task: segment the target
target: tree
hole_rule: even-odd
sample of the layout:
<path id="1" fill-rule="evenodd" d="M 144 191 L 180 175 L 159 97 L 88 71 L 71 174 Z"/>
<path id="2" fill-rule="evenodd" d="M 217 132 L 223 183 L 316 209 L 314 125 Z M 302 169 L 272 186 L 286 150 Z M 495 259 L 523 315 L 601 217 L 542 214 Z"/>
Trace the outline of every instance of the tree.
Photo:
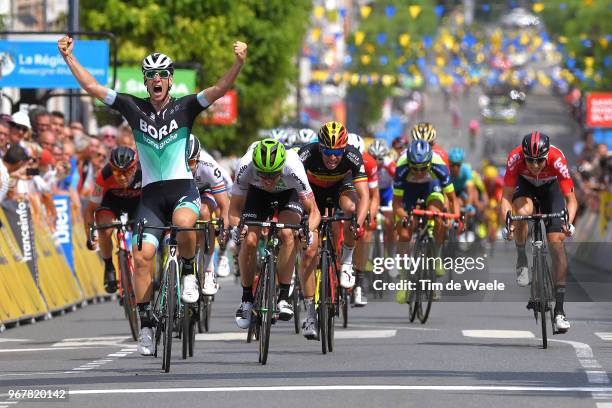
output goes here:
<path id="1" fill-rule="evenodd" d="M 271 126 L 279 119 L 278 102 L 284 99 L 289 91 L 290 84 L 297 80 L 297 69 L 294 58 L 299 52 L 309 21 L 312 5 L 310 0 L 287 1 L 283 0 L 255 0 L 237 1 L 215 0 L 168 0 L 156 2 L 145 0 L 108 0 L 103 2 L 96 0 L 82 0 L 82 29 L 111 31 L 118 37 L 119 60 L 140 60 L 153 51 L 165 52 L 178 62 L 196 62 L 203 65 L 203 76 L 198 81 L 202 89 L 212 84 L 233 64 L 232 44 L 237 39 L 249 44 L 247 61 L 235 84 L 239 102 L 239 117 L 237 125 L 228 127 L 194 126 L 194 132 L 200 137 L 207 148 L 218 148 L 224 153 L 241 153 L 256 136 L 258 129 Z"/>

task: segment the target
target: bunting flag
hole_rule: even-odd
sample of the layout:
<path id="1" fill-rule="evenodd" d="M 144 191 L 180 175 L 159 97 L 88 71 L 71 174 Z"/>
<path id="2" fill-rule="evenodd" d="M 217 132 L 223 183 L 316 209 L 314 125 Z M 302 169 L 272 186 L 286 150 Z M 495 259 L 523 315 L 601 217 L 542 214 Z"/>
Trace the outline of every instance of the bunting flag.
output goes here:
<path id="1" fill-rule="evenodd" d="M 325 8 L 322 6 L 317 6 L 316 8 L 315 6 L 314 12 L 315 16 L 317 19 L 321 19 L 325 12 Z"/>
<path id="2" fill-rule="evenodd" d="M 370 6 L 362 6 L 360 9 L 360 13 L 362 18 L 365 19 L 367 19 L 371 13 L 372 9 L 372 7 Z"/>
<path id="3" fill-rule="evenodd" d="M 319 38 L 320 38 L 321 30 L 320 28 L 314 28 L 311 32 L 311 38 L 313 42 L 318 42 Z"/>
<path id="4" fill-rule="evenodd" d="M 435 8 L 435 12 L 437 17 L 439 18 L 443 15 L 444 11 L 444 6 L 442 5 L 437 5 Z"/>
<path id="5" fill-rule="evenodd" d="M 539 13 L 543 11 L 544 9 L 544 4 L 538 2 L 533 4 L 532 8 L 535 13 Z"/>
<path id="6" fill-rule="evenodd" d="M 395 7 L 392 5 L 387 5 L 385 9 L 386 15 L 388 19 L 392 19 L 394 17 L 395 11 Z"/>
<path id="7" fill-rule="evenodd" d="M 356 31 L 355 34 L 355 44 L 359 46 L 360 45 L 362 44 L 365 37 L 365 33 L 362 31 Z"/>
<path id="8" fill-rule="evenodd" d="M 420 13 L 421 11 L 421 6 L 419 5 L 413 5 L 409 6 L 409 12 L 412 18 L 412 19 L 416 19 Z"/>
<path id="9" fill-rule="evenodd" d="M 410 35 L 406 33 L 399 35 L 399 42 L 401 46 L 406 47 L 410 44 Z"/>

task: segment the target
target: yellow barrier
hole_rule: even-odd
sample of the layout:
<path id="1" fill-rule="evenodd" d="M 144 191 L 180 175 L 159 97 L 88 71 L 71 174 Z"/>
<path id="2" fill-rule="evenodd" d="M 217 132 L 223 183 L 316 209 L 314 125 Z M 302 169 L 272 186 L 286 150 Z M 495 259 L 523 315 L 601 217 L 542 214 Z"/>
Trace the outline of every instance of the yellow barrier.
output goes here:
<path id="1" fill-rule="evenodd" d="M 29 317 L 34 317 L 43 315 L 48 312 L 44 301 L 37 287 L 33 277 L 26 263 L 21 260 L 21 254 L 17 243 L 8 226 L 8 222 L 4 213 L 0 208 L 0 221 L 4 225 L 0 230 L 0 320 L 6 322 Z"/>
<path id="2" fill-rule="evenodd" d="M 76 274 L 84 294 L 85 298 L 89 299 L 97 296 L 106 294 L 103 284 L 103 267 L 101 259 L 97 252 L 90 251 L 85 247 L 86 236 L 83 227 L 82 220 L 73 216 L 72 229 L 72 236 L 73 256 Z"/>
<path id="3" fill-rule="evenodd" d="M 76 303 L 82 299 L 83 295 L 81 290 L 65 259 L 63 252 L 54 245 L 54 241 L 49 232 L 46 225 L 41 222 L 34 222 L 35 236 L 35 243 L 38 255 L 39 285 L 45 299 L 50 310 L 61 309 Z"/>

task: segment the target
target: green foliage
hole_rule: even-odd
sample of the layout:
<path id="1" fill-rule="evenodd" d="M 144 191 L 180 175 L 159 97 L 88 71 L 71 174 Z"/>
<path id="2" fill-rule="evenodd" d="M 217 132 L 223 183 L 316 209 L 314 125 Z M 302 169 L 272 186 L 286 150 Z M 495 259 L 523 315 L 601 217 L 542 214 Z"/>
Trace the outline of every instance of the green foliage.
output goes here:
<path id="1" fill-rule="evenodd" d="M 166 0 L 155 2 L 140 0 L 81 0 L 83 29 L 112 31 L 118 38 L 118 59 L 129 61 L 140 60 L 153 51 L 166 53 L 178 62 L 193 62 L 203 64 L 203 76 L 198 81 L 202 89 L 212 85 L 224 74 L 234 61 L 233 42 L 239 40 L 248 43 L 248 54 L 246 62 L 235 84 L 239 103 L 239 122 L 234 126 L 209 126 L 204 129 L 199 125 L 194 125 L 194 132 L 200 135 L 206 148 L 217 148 L 226 153 L 235 152 L 240 154 L 256 136 L 258 129 L 271 126 L 280 119 L 279 104 L 288 94 L 290 84 L 298 79 L 295 58 L 299 52 L 309 21 L 312 5 L 310 0 L 287 1 L 283 0 L 250 0 L 238 1 L 216 0 Z"/>
<path id="2" fill-rule="evenodd" d="M 422 46 L 422 39 L 424 35 L 433 36 L 438 24 L 434 8 L 438 2 L 427 0 L 416 0 L 408 2 L 404 0 L 389 0 L 384 2 L 372 2 L 372 12 L 368 18 L 361 20 L 356 30 L 365 34 L 362 44 L 356 47 L 356 51 L 352 57 L 350 71 L 368 75 L 376 74 L 381 78 L 385 74 L 394 76 L 398 74 L 401 66 L 408 70 L 410 62 L 418 56 L 425 55 Z M 359 120 L 358 128 L 365 129 L 371 124 L 379 120 L 382 112 L 383 101 L 393 93 L 393 87 L 384 85 L 380 80 L 378 84 L 360 84 L 352 87 L 353 93 L 360 95 L 359 100 L 355 107 L 355 115 Z M 421 10 L 417 17 L 413 19 L 408 6 L 421 5 Z M 410 42 L 405 46 L 400 44 L 399 36 L 407 33 L 410 37 Z M 386 8 L 389 4 L 395 7 L 393 17 L 389 18 L 386 13 Z M 380 44 L 377 37 L 383 32 L 386 36 L 384 43 Z M 361 56 L 369 56 L 371 61 L 364 63 Z M 349 40 L 349 44 L 355 44 L 355 33 Z M 385 65 L 379 60 L 384 56 L 387 60 Z"/>
<path id="3" fill-rule="evenodd" d="M 554 37 L 567 37 L 566 51 L 570 57 L 576 59 L 576 67 L 583 71 L 587 69 L 585 58 L 590 57 L 594 58 L 593 70 L 595 74 L 599 73 L 600 80 L 595 82 L 595 90 L 612 90 L 612 65 L 605 68 L 604 63 L 604 57 L 612 55 L 612 41 L 600 41 L 608 35 L 612 34 L 612 11 L 607 0 L 593 0 L 590 5 L 584 0 L 564 0 L 565 9 L 561 9 L 557 4 L 547 4 L 541 14 L 547 29 Z M 579 85 L 583 88 L 593 88 L 592 84 L 587 81 Z M 586 47 L 582 42 L 586 39 L 591 40 L 591 47 Z"/>

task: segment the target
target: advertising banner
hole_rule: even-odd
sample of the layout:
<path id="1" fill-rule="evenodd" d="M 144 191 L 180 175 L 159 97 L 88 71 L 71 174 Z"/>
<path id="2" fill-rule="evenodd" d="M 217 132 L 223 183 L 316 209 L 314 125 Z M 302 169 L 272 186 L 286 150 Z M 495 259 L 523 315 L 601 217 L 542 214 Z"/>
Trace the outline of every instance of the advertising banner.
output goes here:
<path id="1" fill-rule="evenodd" d="M 68 264 L 74 275 L 75 271 L 72 242 L 72 225 L 71 216 L 70 199 L 68 195 L 55 195 L 53 200 L 55 205 L 57 214 L 56 225 L 56 230 L 53 234 L 54 240 L 61 245 Z"/>
<path id="2" fill-rule="evenodd" d="M 612 128 L 612 93 L 591 93 L 586 95 L 586 122 L 587 126 L 592 127 Z"/>
<path id="3" fill-rule="evenodd" d="M 203 115 L 202 123 L 210 125 L 230 125 L 235 123 L 238 115 L 237 102 L 237 94 L 235 90 L 230 90 L 222 97 L 213 103 L 208 109 L 203 112 L 202 117 Z"/>
<path id="4" fill-rule="evenodd" d="M 20 247 L 24 262 L 26 262 L 36 284 L 39 282 L 38 276 L 37 255 L 34 237 L 34 231 L 29 203 L 26 201 L 5 200 L 1 204 L 9 223 L 11 229 Z"/>
<path id="5" fill-rule="evenodd" d="M 57 47 L 57 41 L 34 41 L 0 40 L 0 87 L 27 88 L 80 88 L 63 59 Z M 79 40 L 77 45 L 74 49 L 74 54 L 82 65 L 101 83 L 108 83 L 109 47 L 107 41 L 97 40 Z"/>

